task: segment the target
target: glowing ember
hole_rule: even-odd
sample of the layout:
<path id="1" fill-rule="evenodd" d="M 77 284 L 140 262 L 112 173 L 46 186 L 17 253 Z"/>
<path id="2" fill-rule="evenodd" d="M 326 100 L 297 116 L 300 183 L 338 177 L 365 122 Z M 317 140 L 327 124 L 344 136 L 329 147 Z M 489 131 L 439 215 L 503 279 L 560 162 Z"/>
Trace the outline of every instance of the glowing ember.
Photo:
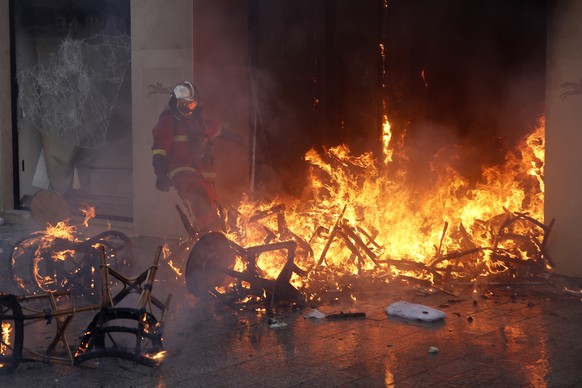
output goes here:
<path id="1" fill-rule="evenodd" d="M 161 351 L 153 355 L 148 355 L 146 354 L 147 357 L 153 360 L 161 362 L 165 357 L 167 353 L 167 351 Z"/>
<path id="2" fill-rule="evenodd" d="M 426 78 L 426 74 L 424 68 L 421 71 L 421 79 L 422 79 L 425 86 L 426 87 L 428 87 L 428 82 Z"/>
<path id="3" fill-rule="evenodd" d="M 182 276 L 183 273 L 182 272 L 173 262 L 172 260 L 168 260 L 168 264 L 170 268 L 174 271 L 176 275 L 176 279 L 177 279 Z"/>
<path id="4" fill-rule="evenodd" d="M 162 253 L 161 253 L 163 258 L 166 259 L 171 255 L 171 251 L 168 244 L 164 244 L 162 247 Z"/>

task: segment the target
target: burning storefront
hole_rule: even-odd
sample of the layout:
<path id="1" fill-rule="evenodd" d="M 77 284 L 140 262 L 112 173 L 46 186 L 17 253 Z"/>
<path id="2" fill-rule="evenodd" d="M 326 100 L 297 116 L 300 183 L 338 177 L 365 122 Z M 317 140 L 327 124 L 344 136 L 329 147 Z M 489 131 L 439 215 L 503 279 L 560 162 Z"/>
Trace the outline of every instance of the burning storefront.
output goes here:
<path id="1" fill-rule="evenodd" d="M 502 20 L 493 27 L 483 15 L 495 15 L 496 6 L 484 5 L 474 8 L 456 2 L 445 7 L 426 2 L 404 3 L 370 2 L 366 4 L 336 3 L 316 6 L 300 3 L 290 7 L 251 7 L 251 21 L 259 22 L 251 32 L 250 48 L 258 65 L 251 86 L 259 85 L 254 103 L 258 144 L 256 162 L 258 190 L 245 198 L 235 212 L 235 229 L 226 237 L 242 246 L 262 244 L 289 229 L 287 236 L 298 244 L 297 264 L 309 273 L 308 287 L 350 288 L 351 278 L 373 273 L 372 278 L 406 277 L 445 289 L 455 282 L 470 284 L 483 277 L 541 276 L 553 265 L 546 249 L 554 220 L 544 220 L 544 164 L 545 136 L 544 95 L 546 3 L 506 8 Z M 300 85 L 308 80 L 312 85 L 306 99 Z M 309 49 L 299 55 L 299 43 L 309 41 Z M 420 20 L 412 31 L 406 23 L 411 20 Z M 271 28 L 277 31 L 276 35 L 261 34 Z M 279 142 L 287 145 L 281 149 L 270 149 Z M 292 68 L 305 68 L 311 71 L 299 73 Z M 302 151 L 300 159 L 288 155 Z M 374 27 L 360 28 L 366 21 Z M 311 16 L 307 22 L 301 12 Z M 507 37 L 501 44 L 498 36 Z"/>

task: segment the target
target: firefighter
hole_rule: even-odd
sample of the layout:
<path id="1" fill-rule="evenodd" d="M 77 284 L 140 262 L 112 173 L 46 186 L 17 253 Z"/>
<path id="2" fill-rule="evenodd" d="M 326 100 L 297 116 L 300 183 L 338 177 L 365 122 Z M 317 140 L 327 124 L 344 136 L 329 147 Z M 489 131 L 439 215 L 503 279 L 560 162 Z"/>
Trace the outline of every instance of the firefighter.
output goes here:
<path id="1" fill-rule="evenodd" d="M 160 115 L 157 123 L 153 129 L 153 166 L 156 177 L 156 189 L 166 193 L 173 186 L 188 209 L 194 220 L 193 224 L 199 233 L 220 229 L 217 196 L 215 185 L 216 173 L 214 166 L 214 156 L 212 150 L 212 141 L 217 138 L 233 142 L 243 147 L 243 140 L 239 135 L 210 121 L 203 119 L 199 92 L 195 85 L 188 81 L 183 81 L 174 87 L 168 105 Z"/>

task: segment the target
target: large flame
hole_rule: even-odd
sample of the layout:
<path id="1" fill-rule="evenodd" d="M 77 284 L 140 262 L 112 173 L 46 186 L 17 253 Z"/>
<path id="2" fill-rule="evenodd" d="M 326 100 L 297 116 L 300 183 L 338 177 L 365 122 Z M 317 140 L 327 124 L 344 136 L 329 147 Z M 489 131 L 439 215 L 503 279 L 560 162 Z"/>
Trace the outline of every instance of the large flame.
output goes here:
<path id="1" fill-rule="evenodd" d="M 444 153 L 437 153 L 431 163 L 431 180 L 424 188 L 411 185 L 407 178 L 408 159 L 404 151 L 393 148 L 389 121 L 386 116 L 382 135 L 384 164 L 378 164 L 372 152 L 354 156 L 345 144 L 329 148 L 320 153 L 312 149 L 304 156 L 310 167 L 307 199 L 276 199 L 270 203 L 260 203 L 244 198 L 237 210 L 241 215 L 239 223 L 241 233 L 233 234 L 231 238 L 246 246 L 265 243 L 265 233 L 274 235 L 281 231 L 281 222 L 296 237 L 308 243 L 314 253 L 299 264 L 312 269 L 319 266 L 333 269 L 334 273 L 355 274 L 368 269 L 375 269 L 394 274 L 402 273 L 402 266 L 397 268 L 391 265 L 395 260 L 428 265 L 452 253 L 474 248 L 483 247 L 476 256 L 474 264 L 487 273 L 501 268 L 491 261 L 489 247 L 510 248 L 516 244 L 512 239 L 496 240 L 495 228 L 500 226 L 512 214 L 522 214 L 543 223 L 544 188 L 543 183 L 545 120 L 540 118 L 538 127 L 519 143 L 515 150 L 508 153 L 503 164 L 482 169 L 481 179 L 475 184 L 455 170 L 449 157 Z M 277 276 L 285 257 L 265 254 L 259 266 L 273 277 Z M 259 223 L 253 223 L 248 215 L 276 208 L 284 204 L 284 221 L 273 212 L 273 216 L 261 219 Z M 511 226 L 515 229 L 528 227 L 517 222 Z M 527 259 L 528 252 L 522 251 L 521 258 Z M 538 232 L 520 230 L 531 235 Z"/>

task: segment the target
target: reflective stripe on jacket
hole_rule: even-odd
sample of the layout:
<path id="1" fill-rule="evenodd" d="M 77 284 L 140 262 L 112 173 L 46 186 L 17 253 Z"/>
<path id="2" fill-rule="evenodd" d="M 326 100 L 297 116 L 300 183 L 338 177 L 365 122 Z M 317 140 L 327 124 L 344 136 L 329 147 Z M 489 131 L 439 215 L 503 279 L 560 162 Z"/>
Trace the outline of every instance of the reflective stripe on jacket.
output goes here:
<path id="1" fill-rule="evenodd" d="M 203 120 L 199 112 L 195 112 L 190 116 L 186 117 L 181 115 L 176 109 L 165 109 L 152 131 L 153 137 L 152 153 L 166 156 L 170 178 L 182 171 L 197 171 L 206 178 L 211 179 L 215 178 L 214 162 L 211 148 L 213 139 L 220 134 L 220 127 L 211 121 Z"/>

